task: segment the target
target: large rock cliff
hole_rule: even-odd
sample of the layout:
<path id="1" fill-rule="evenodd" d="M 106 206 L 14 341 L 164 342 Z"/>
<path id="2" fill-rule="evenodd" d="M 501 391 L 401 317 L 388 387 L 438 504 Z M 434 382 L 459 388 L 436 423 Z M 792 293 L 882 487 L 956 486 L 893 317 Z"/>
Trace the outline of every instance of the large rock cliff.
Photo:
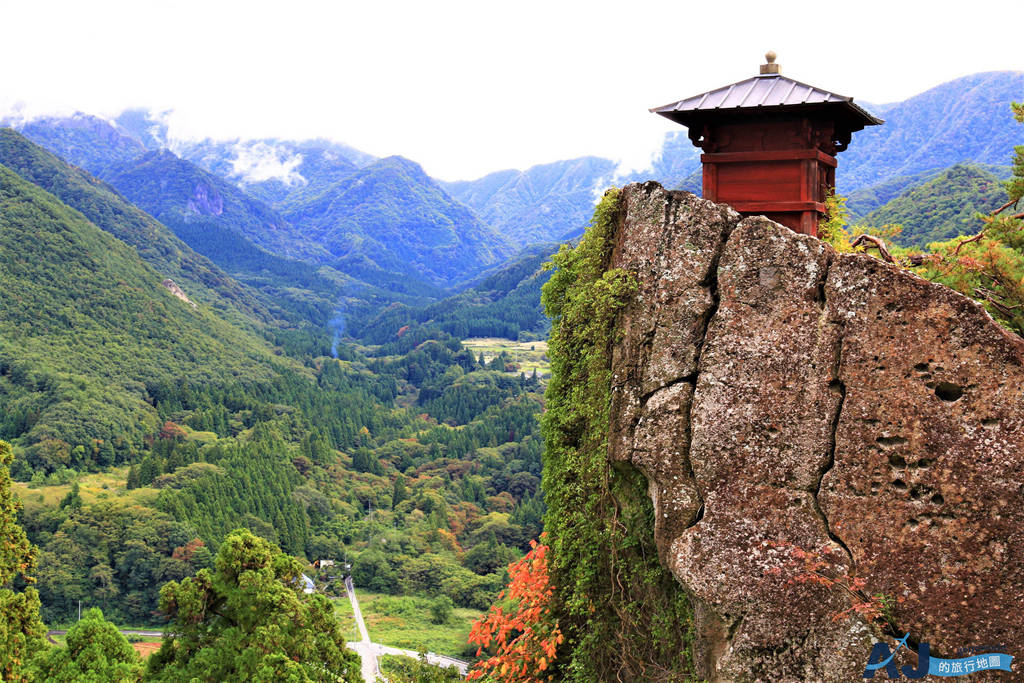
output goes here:
<path id="1" fill-rule="evenodd" d="M 620 336 L 613 349 L 610 458 L 631 463 L 646 476 L 656 515 L 655 538 L 663 562 L 693 595 L 697 618 L 697 674 L 712 680 L 856 681 L 864 668 L 873 639 L 884 637 L 885 626 L 848 609 L 863 600 L 842 589 L 863 583 L 863 596 L 883 595 L 890 608 L 888 629 L 929 642 L 933 655 L 952 656 L 959 647 L 1001 643 L 1011 655 L 1024 652 L 1024 341 L 1002 329 L 976 302 L 867 255 L 839 254 L 824 243 L 760 218 L 743 219 L 728 207 L 649 183 L 623 188 L 611 266 L 631 270 L 640 285 L 619 319 Z M 793 560 L 806 550 L 810 556 L 836 584 L 808 581 L 807 563 Z"/>

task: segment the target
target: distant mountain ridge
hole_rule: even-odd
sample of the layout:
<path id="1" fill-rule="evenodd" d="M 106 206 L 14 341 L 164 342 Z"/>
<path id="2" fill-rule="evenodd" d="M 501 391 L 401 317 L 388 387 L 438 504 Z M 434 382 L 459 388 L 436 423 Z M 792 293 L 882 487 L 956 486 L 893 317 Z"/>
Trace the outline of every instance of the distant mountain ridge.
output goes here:
<path id="1" fill-rule="evenodd" d="M 151 155 L 167 147 L 213 176 L 197 186 L 177 218 L 193 227 L 217 213 L 217 198 L 237 197 L 249 219 L 236 226 L 250 241 L 279 254 L 337 268 L 362 282 L 421 295 L 433 287 L 461 287 L 528 244 L 570 239 L 582 233 L 596 200 L 607 186 L 652 178 L 676 188 L 700 192 L 699 153 L 682 128 L 667 134 L 648 171 L 623 173 L 609 158 L 585 157 L 538 165 L 524 170 L 502 170 L 474 180 L 440 182 L 428 177 L 416 163 L 396 157 L 380 160 L 340 143 L 319 140 L 291 141 L 274 139 L 185 141 L 168 139 L 162 115 L 131 109 L 110 122 L 80 114 L 68 119 L 49 118 L 20 124 L 27 135 L 76 164 L 122 183 L 140 171 L 127 171 L 147 149 Z M 850 148 L 839 157 L 838 190 L 850 196 L 850 209 L 861 219 L 916 186 L 927 183 L 954 164 L 1006 164 L 1013 144 L 1024 142 L 1010 114 L 1009 101 L 1024 98 L 1024 72 L 988 72 L 953 80 L 904 101 L 872 107 L 888 121 L 856 134 Z M 174 161 L 163 153 L 151 157 L 147 191 L 154 195 L 157 170 Z M 134 200 L 157 212 L 159 202 L 134 194 Z M 936 226 L 916 226 L 928 234 Z"/>
<path id="2" fill-rule="evenodd" d="M 1024 99 L 1024 71 L 1003 71 L 974 74 L 945 83 L 904 101 L 878 107 L 885 119 L 885 125 L 871 127 L 855 134 L 848 150 L 839 155 L 837 183 L 840 192 L 848 193 L 883 182 L 895 177 L 944 168 L 963 162 L 1003 165 L 1010 163 L 1013 145 L 1024 143 L 1019 125 L 1014 122 L 1009 104 Z"/>

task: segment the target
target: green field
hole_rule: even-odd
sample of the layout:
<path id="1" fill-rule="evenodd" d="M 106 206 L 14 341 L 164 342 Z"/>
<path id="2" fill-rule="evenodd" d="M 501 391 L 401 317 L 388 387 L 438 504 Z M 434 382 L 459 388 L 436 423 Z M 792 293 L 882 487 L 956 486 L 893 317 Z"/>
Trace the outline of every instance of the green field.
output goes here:
<path id="1" fill-rule="evenodd" d="M 550 374 L 550 364 L 547 355 L 547 341 L 527 341 L 521 342 L 508 339 L 496 338 L 470 338 L 462 341 L 463 345 L 478 357 L 482 352 L 487 362 L 504 351 L 511 357 L 518 368 L 513 374 L 524 372 L 529 376 L 536 370 L 539 377 L 544 378 Z"/>
<path id="2" fill-rule="evenodd" d="M 103 501 L 145 505 L 152 505 L 158 493 L 155 488 L 143 487 L 128 491 L 125 486 L 128 467 L 116 467 L 100 473 L 79 474 L 73 478 L 79 483 L 81 497 L 84 503 L 89 504 Z M 33 485 L 29 483 L 14 481 L 11 488 L 17 493 L 27 509 L 34 509 L 39 507 L 56 508 L 72 488 L 71 484 L 53 484 Z"/>
<path id="3" fill-rule="evenodd" d="M 427 651 L 466 659 L 469 649 L 468 638 L 473 622 L 481 615 L 478 610 L 455 607 L 447 624 L 434 624 L 431 620 L 431 600 L 427 598 L 383 595 L 356 590 L 359 602 L 371 641 L 389 646 L 420 651 Z M 351 628 L 352 640 L 359 640 L 347 597 L 333 599 L 339 619 L 346 619 Z"/>
<path id="4" fill-rule="evenodd" d="M 345 635 L 346 641 L 356 641 L 360 640 L 360 635 L 354 617 L 350 601 L 347 596 L 342 598 L 329 598 L 334 606 L 335 613 L 342 627 L 342 631 Z"/>

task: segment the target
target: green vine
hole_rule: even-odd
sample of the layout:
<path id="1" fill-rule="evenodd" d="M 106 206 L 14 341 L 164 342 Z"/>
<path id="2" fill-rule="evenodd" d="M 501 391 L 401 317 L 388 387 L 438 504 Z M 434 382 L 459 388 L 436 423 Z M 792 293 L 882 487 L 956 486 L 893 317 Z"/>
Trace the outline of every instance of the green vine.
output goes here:
<path id="1" fill-rule="evenodd" d="M 551 570 L 555 591 L 554 609 L 567 640 L 558 658 L 561 679 L 575 681 L 625 680 L 636 681 L 683 681 L 692 679 L 692 610 L 685 592 L 659 561 L 653 540 L 654 514 L 643 476 L 628 465 L 612 464 L 607 457 L 611 390 L 611 351 L 616 338 L 616 317 L 636 290 L 636 279 L 624 269 L 609 269 L 615 227 L 619 216 L 619 190 L 606 192 L 584 237 L 574 249 L 565 244 L 548 265 L 556 270 L 543 289 L 542 302 L 553 323 L 548 352 L 553 373 L 546 395 L 546 411 L 542 421 L 546 447 L 543 480 L 547 512 L 544 523 L 552 547 Z"/>

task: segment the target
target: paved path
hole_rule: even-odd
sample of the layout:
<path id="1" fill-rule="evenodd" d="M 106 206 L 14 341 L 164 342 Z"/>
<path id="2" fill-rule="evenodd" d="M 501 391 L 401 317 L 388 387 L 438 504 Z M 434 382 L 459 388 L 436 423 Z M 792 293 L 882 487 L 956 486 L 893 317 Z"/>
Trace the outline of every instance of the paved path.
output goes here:
<path id="1" fill-rule="evenodd" d="M 382 680 L 379 665 L 379 657 L 383 655 L 392 655 L 407 656 L 418 660 L 419 652 L 391 647 L 372 642 L 369 637 L 352 582 L 351 577 L 347 577 L 345 582 L 346 590 L 350 600 L 361 641 L 347 643 L 348 647 L 360 655 L 362 663 L 362 675 L 365 683 L 375 683 L 375 681 Z M 426 653 L 427 662 L 433 665 L 445 667 L 456 666 L 463 677 L 468 673 L 469 663 L 462 660 L 433 653 Z"/>
<path id="2" fill-rule="evenodd" d="M 379 665 L 379 657 L 386 655 L 406 656 L 418 660 L 421 654 L 416 651 L 391 647 L 376 643 L 374 642 L 347 642 L 348 647 L 359 654 L 362 659 L 362 674 L 366 683 L 382 680 Z M 459 659 L 433 653 L 427 653 L 427 662 L 435 666 L 446 667 L 456 667 L 463 677 L 468 673 L 469 663 Z"/>
<path id="3" fill-rule="evenodd" d="M 141 630 L 134 630 L 130 629 L 124 630 L 119 629 L 120 633 L 127 635 L 133 635 L 151 637 L 162 637 L 163 633 L 162 631 Z M 49 630 L 46 635 L 48 641 L 53 645 L 59 645 L 59 642 L 53 637 L 57 635 L 66 635 L 67 631 L 66 629 L 58 629 L 54 630 Z"/>

